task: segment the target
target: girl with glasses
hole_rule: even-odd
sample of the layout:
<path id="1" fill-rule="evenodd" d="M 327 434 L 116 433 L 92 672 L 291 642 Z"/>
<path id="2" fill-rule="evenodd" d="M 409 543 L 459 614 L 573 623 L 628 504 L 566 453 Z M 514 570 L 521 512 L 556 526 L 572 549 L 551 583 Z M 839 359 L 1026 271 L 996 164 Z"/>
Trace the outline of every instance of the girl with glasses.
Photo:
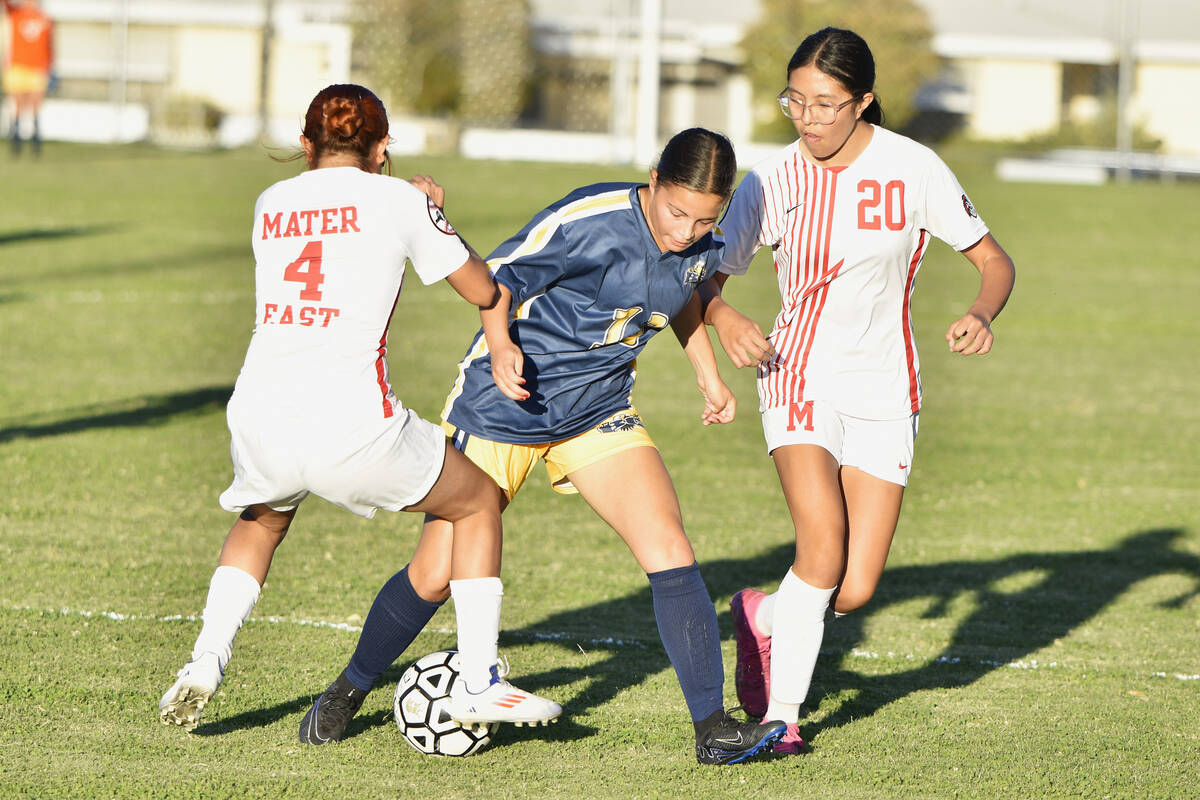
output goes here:
<path id="1" fill-rule="evenodd" d="M 931 149 L 882 127 L 882 109 L 874 93 L 875 63 L 866 41 L 851 31 L 828 27 L 807 37 L 792 56 L 779 105 L 795 126 L 798 139 L 758 165 L 738 186 L 722 225 L 728 246 L 714 288 L 745 272 L 759 247 L 771 246 L 782 304 L 770 334 L 723 302 L 718 290 L 707 294 L 706 315 L 735 366 L 756 366 L 765 442 L 774 461 L 794 527 L 795 559 L 772 593 L 745 588 L 731 600 L 738 654 L 736 681 L 739 699 L 751 715 L 789 725 L 775 752 L 796 753 L 805 748 L 798 726 L 829 612 L 837 617 L 860 607 L 871 598 L 882 575 L 911 469 L 921 400 L 920 374 L 910 307 L 917 271 L 933 236 L 960 251 L 981 276 L 980 290 L 965 313 L 949 325 L 945 335 L 951 353 L 985 355 L 993 344 L 991 324 L 1008 299 L 1014 280 L 1013 262 L 995 240 L 950 170 Z"/>

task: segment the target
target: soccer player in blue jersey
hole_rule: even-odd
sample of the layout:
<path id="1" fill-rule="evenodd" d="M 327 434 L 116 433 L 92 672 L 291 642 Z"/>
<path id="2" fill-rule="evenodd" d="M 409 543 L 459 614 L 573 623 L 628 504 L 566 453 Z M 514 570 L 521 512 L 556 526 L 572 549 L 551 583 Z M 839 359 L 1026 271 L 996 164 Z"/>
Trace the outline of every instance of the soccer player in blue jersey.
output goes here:
<path id="1" fill-rule="evenodd" d="M 481 312 L 482 328 L 468 349 L 442 415 L 451 442 L 497 481 L 506 506 L 540 460 L 544 460 L 556 491 L 579 494 L 620 535 L 648 576 L 659 633 L 679 680 L 694 725 L 697 759 L 702 763 L 735 763 L 770 750 L 786 728 L 784 724 L 738 721 L 723 709 L 723 669 L 715 611 L 682 524 L 680 508 L 668 472 L 631 399 L 635 359 L 650 338 L 670 324 L 693 366 L 705 401 L 704 424 L 732 421 L 735 399 L 718 374 L 715 357 L 702 321 L 696 287 L 717 270 L 724 244 L 714 227 L 732 191 L 737 169 L 733 149 L 726 137 L 695 127 L 672 137 L 646 184 L 608 183 L 579 188 L 537 214 L 524 228 L 493 251 L 488 262 L 501 291 L 499 302 Z M 349 665 L 304 718 L 300 739 L 312 743 L 339 738 L 376 680 L 404 651 L 449 594 L 461 595 L 449 573 L 452 532 L 447 521 L 428 517 L 412 561 L 385 584 L 375 600 Z M 498 578 L 489 590 L 498 612 L 502 587 Z M 467 691 L 459 680 L 451 693 Z M 488 619 L 472 621 L 483 631 Z"/>

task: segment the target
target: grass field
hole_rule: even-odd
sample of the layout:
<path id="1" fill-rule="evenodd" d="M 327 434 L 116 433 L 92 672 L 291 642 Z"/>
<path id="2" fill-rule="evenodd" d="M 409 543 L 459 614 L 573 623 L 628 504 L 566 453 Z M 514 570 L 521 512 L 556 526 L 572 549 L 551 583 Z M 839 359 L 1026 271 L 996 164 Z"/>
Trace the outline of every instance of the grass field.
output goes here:
<path id="1" fill-rule="evenodd" d="M 582 502 L 531 483 L 506 515 L 504 649 L 520 685 L 562 701 L 567 716 L 551 729 L 503 729 L 495 746 L 468 760 L 434 760 L 407 749 L 390 719 L 391 685 L 372 693 L 343 744 L 309 749 L 295 740 L 300 716 L 346 662 L 375 591 L 409 557 L 418 526 L 416 516 L 382 514 L 368 523 L 315 498 L 304 504 L 251 620 L 242 631 L 225 683 L 193 735 L 158 724 L 155 704 L 189 650 L 218 548 L 232 520 L 215 502 L 231 476 L 224 412 L 254 316 L 249 211 L 261 188 L 300 169 L 251 151 L 190 155 L 146 149 L 49 146 L 41 163 L 0 161 L 0 797 L 446 797 L 1195 798 L 1200 696 L 1200 316 L 1199 185 L 1068 187 L 1002 184 L 968 151 L 947 154 L 975 204 L 1018 265 L 1017 291 L 997 323 L 995 352 L 982 359 L 951 358 L 940 336 L 974 296 L 975 271 L 941 244 L 926 257 L 914 308 L 927 392 L 917 456 L 888 570 L 873 603 L 829 628 L 803 728 L 812 752 L 725 768 L 696 766 L 682 698 L 657 638 L 645 578 L 618 540 Z M 687 361 L 667 334 L 644 353 L 637 400 L 670 468 L 722 627 L 729 704 L 733 705 L 730 596 L 742 586 L 772 587 L 789 563 L 792 532 L 755 412 L 752 374 L 723 368 L 743 404 L 734 425 L 705 429 Z M 397 173 L 432 172 L 447 186 L 449 217 L 478 249 L 487 251 L 546 203 L 586 181 L 639 176 L 623 169 L 430 161 L 397 163 Z M 395 313 L 390 356 L 398 396 L 434 419 L 477 318 L 446 286 L 424 287 L 412 278 Z M 761 259 L 749 277 L 731 283 L 729 297 L 767 326 L 778 303 L 769 263 Z M 393 683 L 408 660 L 454 644 L 452 609 L 445 608 L 387 678 Z"/>

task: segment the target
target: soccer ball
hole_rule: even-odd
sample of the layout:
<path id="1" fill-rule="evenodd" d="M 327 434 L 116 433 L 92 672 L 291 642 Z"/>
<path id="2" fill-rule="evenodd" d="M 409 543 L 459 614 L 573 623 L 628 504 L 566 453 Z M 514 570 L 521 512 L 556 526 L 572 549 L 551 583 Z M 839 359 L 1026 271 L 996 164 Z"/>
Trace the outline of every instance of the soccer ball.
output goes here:
<path id="1" fill-rule="evenodd" d="M 471 755 L 486 747 L 499 727 L 499 723 L 477 723 L 464 726 L 452 719 L 447 711 L 450 688 L 459 677 L 459 657 L 456 651 L 447 650 L 428 654 L 409 666 L 401 676 L 394 695 L 394 714 L 395 720 L 406 742 L 420 753 L 447 756 L 464 756 Z"/>

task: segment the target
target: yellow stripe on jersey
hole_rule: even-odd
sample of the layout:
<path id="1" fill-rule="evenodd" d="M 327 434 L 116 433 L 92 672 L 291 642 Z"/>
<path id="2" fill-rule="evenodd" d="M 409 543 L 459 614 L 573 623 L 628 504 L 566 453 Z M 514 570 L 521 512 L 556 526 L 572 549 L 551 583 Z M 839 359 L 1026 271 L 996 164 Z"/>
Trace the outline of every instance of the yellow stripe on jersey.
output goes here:
<path id="1" fill-rule="evenodd" d="M 559 227 L 574 220 L 612 211 L 630 208 L 629 189 L 621 189 L 585 198 L 566 205 L 549 215 L 529 232 L 523 242 L 505 257 L 488 260 L 488 266 L 494 274 L 499 267 L 542 250 Z"/>
<path id="2" fill-rule="evenodd" d="M 543 291 L 526 299 L 514 310 L 510 313 L 510 318 L 514 320 L 521 319 L 528 319 L 531 305 L 538 299 L 544 296 L 545 292 Z"/>
<path id="3" fill-rule="evenodd" d="M 482 357 L 488 353 L 486 339 L 481 333 L 478 340 L 458 366 L 458 374 L 444 405 L 441 415 L 442 420 L 447 419 L 450 413 L 454 402 L 462 393 L 466 375 L 466 371 L 473 361 Z"/>

